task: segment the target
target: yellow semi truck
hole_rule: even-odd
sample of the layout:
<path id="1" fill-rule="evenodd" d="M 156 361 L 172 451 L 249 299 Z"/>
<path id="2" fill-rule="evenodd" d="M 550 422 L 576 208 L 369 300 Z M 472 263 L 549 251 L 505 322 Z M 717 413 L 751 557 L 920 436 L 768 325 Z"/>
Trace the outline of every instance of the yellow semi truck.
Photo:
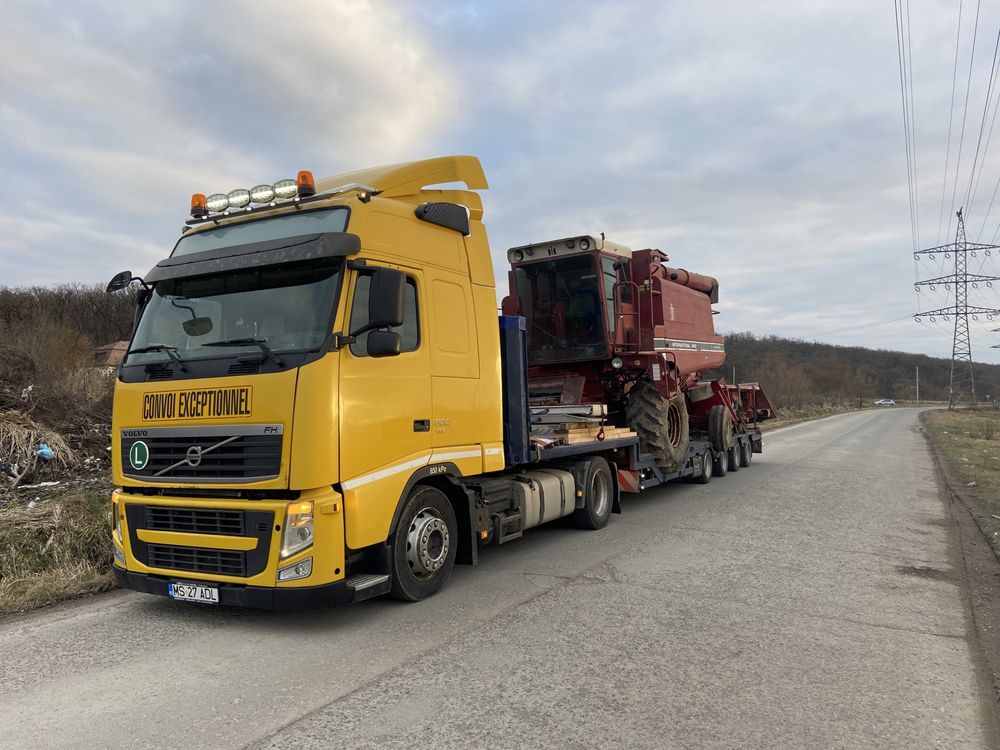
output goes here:
<path id="1" fill-rule="evenodd" d="M 641 449 L 649 437 L 614 428 L 607 406 L 591 398 L 531 411 L 528 378 L 530 327 L 523 315 L 497 316 L 493 269 L 478 191 L 488 186 L 478 158 L 453 156 L 365 170 L 317 181 L 305 170 L 294 179 L 192 198 L 191 215 L 172 253 L 141 278 L 124 271 L 109 283 L 109 292 L 140 283 L 135 331 L 117 375 L 113 416 L 113 568 L 120 586 L 188 601 L 272 608 L 312 607 L 357 601 L 385 593 L 413 602 L 438 592 L 456 563 L 475 564 L 480 545 L 512 541 L 533 525 L 568 516 L 585 528 L 602 528 L 619 505 L 619 493 L 681 476 L 710 477 L 720 454 L 709 440 L 691 440 L 677 466 L 658 466 Z M 531 420 L 552 425 L 576 419 L 598 423 L 598 433 L 576 439 L 541 437 Z M 760 450 L 760 433 L 748 428 L 729 435 L 746 455 Z M 594 356 L 616 369 L 619 352 L 637 351 L 611 341 Z M 740 395 L 722 394 L 741 425 Z M 622 306 L 602 313 L 605 326 L 628 311 Z M 432 189 L 457 182 L 466 189 Z"/>

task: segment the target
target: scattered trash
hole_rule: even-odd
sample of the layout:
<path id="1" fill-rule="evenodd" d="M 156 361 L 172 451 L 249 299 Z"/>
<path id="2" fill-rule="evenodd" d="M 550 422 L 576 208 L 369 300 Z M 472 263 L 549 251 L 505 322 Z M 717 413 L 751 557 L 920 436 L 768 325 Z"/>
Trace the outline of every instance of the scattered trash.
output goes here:
<path id="1" fill-rule="evenodd" d="M 991 518 L 992 517 L 995 519 L 1000 520 L 1000 516 L 993 514 L 991 514 Z"/>
<path id="2" fill-rule="evenodd" d="M 969 459 L 964 457 L 963 456 L 960 460 L 963 462 L 969 462 Z"/>
<path id="3" fill-rule="evenodd" d="M 22 401 L 27 401 L 29 396 L 33 390 L 34 386 L 30 385 L 23 389 L 20 397 Z"/>
<path id="4" fill-rule="evenodd" d="M 8 463 L 0 463 L 0 473 L 8 477 L 12 480 L 18 479 L 18 474 L 15 467 Z"/>
<path id="5" fill-rule="evenodd" d="M 974 480 L 966 484 L 967 487 L 973 487 L 977 486 L 975 480 Z"/>
<path id="6" fill-rule="evenodd" d="M 60 484 L 60 481 L 46 481 L 38 483 L 27 485 L 21 485 L 18 489 L 22 490 L 27 489 L 31 489 L 43 487 L 55 486 Z"/>

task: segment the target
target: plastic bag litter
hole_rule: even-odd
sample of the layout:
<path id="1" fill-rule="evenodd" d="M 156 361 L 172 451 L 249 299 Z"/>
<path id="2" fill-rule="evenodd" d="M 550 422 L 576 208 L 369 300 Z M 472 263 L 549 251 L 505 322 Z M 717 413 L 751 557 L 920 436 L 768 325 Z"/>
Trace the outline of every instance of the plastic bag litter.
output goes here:
<path id="1" fill-rule="evenodd" d="M 35 452 L 38 457 L 44 461 L 49 461 L 55 458 L 55 452 L 45 443 L 40 443 Z"/>

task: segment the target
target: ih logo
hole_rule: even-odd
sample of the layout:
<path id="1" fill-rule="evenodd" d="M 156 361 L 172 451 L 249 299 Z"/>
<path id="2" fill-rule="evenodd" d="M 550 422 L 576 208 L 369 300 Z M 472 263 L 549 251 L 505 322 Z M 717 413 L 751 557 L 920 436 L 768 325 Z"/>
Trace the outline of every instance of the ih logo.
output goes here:
<path id="1" fill-rule="evenodd" d="M 146 443 L 142 441 L 136 441 L 131 446 L 129 450 L 129 460 L 132 467 L 136 470 L 141 470 L 145 468 L 149 459 L 149 449 Z"/>

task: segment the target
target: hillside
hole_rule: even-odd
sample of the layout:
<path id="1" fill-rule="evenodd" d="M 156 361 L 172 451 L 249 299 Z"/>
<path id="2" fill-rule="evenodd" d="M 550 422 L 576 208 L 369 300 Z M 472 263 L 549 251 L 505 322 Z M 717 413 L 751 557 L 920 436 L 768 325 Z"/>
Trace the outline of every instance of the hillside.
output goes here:
<path id="1" fill-rule="evenodd" d="M 776 408 L 838 403 L 870 403 L 876 399 L 913 400 L 915 396 L 915 374 L 919 367 L 921 401 L 948 400 L 951 359 L 894 351 L 839 346 L 739 332 L 726 334 L 727 365 L 711 373 L 710 377 L 725 377 L 731 381 L 734 366 L 738 382 L 761 382 Z M 980 400 L 1000 398 L 1000 365 L 975 363 L 974 370 L 977 395 Z"/>

